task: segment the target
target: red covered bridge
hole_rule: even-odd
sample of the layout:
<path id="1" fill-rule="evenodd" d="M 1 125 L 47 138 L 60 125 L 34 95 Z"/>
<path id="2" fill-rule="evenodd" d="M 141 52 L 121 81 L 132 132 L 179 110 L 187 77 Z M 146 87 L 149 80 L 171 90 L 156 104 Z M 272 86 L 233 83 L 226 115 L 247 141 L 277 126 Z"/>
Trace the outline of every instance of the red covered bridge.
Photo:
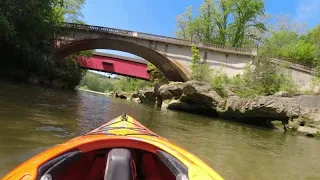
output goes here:
<path id="1" fill-rule="evenodd" d="M 84 69 L 87 69 L 99 71 L 131 77 L 142 79 L 149 80 L 149 76 L 147 70 L 147 61 L 140 59 L 121 56 L 110 54 L 98 52 L 94 52 L 92 57 L 87 58 L 85 57 L 79 57 L 77 60 Z"/>

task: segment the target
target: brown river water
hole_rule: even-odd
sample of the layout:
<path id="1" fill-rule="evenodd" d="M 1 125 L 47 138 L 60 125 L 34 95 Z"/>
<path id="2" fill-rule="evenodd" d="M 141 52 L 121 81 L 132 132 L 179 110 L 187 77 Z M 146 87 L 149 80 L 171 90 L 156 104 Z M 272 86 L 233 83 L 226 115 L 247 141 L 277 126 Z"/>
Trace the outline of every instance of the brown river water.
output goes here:
<path id="1" fill-rule="evenodd" d="M 320 140 L 301 136 L 296 136 L 285 134 L 281 131 L 262 128 L 192 114 L 161 109 L 143 104 L 138 104 L 124 100 L 111 98 L 106 96 L 82 91 L 73 92 L 65 90 L 44 88 L 23 84 L 10 83 L 1 81 L 0 86 L 0 178 L 22 162 L 48 148 L 94 129 L 109 120 L 118 116 L 124 111 L 155 132 L 195 154 L 226 179 L 261 180 L 313 180 L 320 179 Z"/>

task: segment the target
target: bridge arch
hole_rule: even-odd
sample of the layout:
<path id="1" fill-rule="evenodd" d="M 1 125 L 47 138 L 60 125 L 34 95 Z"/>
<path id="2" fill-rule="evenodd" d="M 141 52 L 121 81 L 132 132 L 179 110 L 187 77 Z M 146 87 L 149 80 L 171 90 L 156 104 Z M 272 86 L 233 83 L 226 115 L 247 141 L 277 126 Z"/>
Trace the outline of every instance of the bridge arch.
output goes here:
<path id="1" fill-rule="evenodd" d="M 61 59 L 70 55 L 74 53 L 86 50 L 95 49 L 104 49 L 121 51 L 133 54 L 143 58 L 148 61 L 155 65 L 169 80 L 174 81 L 187 81 L 188 77 L 183 71 L 183 70 L 173 63 L 170 59 L 156 51 L 152 49 L 145 46 L 140 45 L 136 43 L 123 40 L 107 38 L 92 38 L 88 39 L 84 39 L 76 40 L 66 45 L 60 47 L 54 50 L 53 54 L 56 58 Z"/>

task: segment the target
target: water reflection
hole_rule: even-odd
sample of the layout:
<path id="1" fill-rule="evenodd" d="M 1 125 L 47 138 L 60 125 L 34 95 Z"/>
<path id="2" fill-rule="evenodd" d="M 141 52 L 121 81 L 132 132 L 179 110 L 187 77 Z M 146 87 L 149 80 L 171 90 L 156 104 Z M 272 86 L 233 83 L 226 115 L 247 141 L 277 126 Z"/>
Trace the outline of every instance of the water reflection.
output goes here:
<path id="1" fill-rule="evenodd" d="M 226 179 L 320 179 L 319 140 L 298 136 L 293 136 L 277 131 L 226 121 L 191 114 L 159 109 L 143 104 L 136 104 L 129 101 L 111 98 L 101 95 L 83 92 L 74 92 L 41 88 L 28 85 L 14 84 L 0 82 L 0 177 L 17 165 L 30 157 L 56 144 L 85 133 L 93 129 L 124 112 L 131 115 L 152 130 L 197 155 L 212 167 Z"/>

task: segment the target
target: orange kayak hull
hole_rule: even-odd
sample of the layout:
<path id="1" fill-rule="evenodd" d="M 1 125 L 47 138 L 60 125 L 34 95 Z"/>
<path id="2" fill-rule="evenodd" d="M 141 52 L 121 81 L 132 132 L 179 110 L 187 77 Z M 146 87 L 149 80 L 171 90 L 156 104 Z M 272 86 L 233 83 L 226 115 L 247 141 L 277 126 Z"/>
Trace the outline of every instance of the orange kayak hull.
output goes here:
<path id="1" fill-rule="evenodd" d="M 122 116 L 110 121 L 85 135 L 72 139 L 64 143 L 55 146 L 37 155 L 26 161 L 7 174 L 6 176 L 1 179 L 6 180 L 29 180 L 38 178 L 38 171 L 39 167 L 54 158 L 62 154 L 75 149 L 85 153 L 100 149 L 105 149 L 117 147 L 137 149 L 155 154 L 160 150 L 169 154 L 185 165 L 188 169 L 188 179 L 210 179 L 221 180 L 223 178 L 207 165 L 194 155 L 148 129 L 128 115 L 124 121 Z"/>

